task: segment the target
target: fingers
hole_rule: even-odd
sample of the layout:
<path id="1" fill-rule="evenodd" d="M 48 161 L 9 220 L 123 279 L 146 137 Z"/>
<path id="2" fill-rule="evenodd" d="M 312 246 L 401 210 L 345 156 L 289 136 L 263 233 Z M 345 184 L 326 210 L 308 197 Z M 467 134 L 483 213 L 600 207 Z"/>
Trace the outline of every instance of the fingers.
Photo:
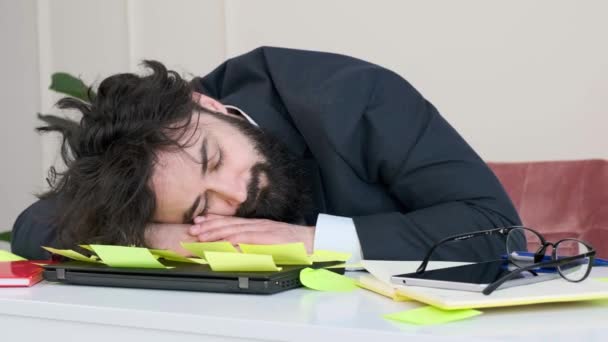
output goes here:
<path id="1" fill-rule="evenodd" d="M 240 225 L 259 225 L 267 222 L 267 220 L 255 219 L 250 219 L 234 217 L 229 217 L 213 215 L 216 216 L 210 219 L 206 218 L 198 223 L 190 227 L 189 232 L 192 235 L 198 235 L 205 232 L 223 227 L 229 226 Z M 195 218 L 195 223 L 197 222 Z"/>
<path id="2" fill-rule="evenodd" d="M 144 235 L 145 241 L 145 245 L 150 248 L 163 249 L 167 249 L 175 251 L 183 255 L 190 253 L 181 247 L 181 242 L 193 242 L 198 241 L 198 237 L 189 235 L 189 225 L 179 224 L 151 224 L 148 225 Z"/>
<path id="3" fill-rule="evenodd" d="M 224 238 L 225 241 L 229 241 L 231 244 L 236 245 L 240 243 L 249 244 L 271 244 L 286 243 L 275 234 L 269 234 L 268 232 L 252 231 L 242 231 L 231 235 L 229 235 Z"/>
<path id="4" fill-rule="evenodd" d="M 199 216 L 195 217 L 193 221 L 194 221 L 195 224 L 199 224 L 208 221 L 217 219 L 228 218 L 232 218 L 244 220 L 248 220 L 250 219 L 241 218 L 230 216 L 225 216 L 213 214 L 208 214 L 204 216 Z"/>
<path id="5" fill-rule="evenodd" d="M 216 241 L 225 240 L 229 236 L 243 233 L 251 233 L 260 234 L 272 229 L 270 227 L 262 225 L 240 224 L 235 225 L 223 226 L 209 230 L 205 230 L 201 232 L 198 236 L 199 241 Z"/>
<path id="6" fill-rule="evenodd" d="M 297 242 L 303 242 L 308 252 L 312 252 L 312 248 L 314 244 L 314 233 L 315 227 L 297 226 L 275 221 L 260 219 L 246 219 L 230 217 L 226 217 L 203 222 L 192 229 L 201 233 L 197 235 L 198 241 L 204 242 L 227 241 L 236 246 L 240 243 L 259 244 L 277 244 Z"/>

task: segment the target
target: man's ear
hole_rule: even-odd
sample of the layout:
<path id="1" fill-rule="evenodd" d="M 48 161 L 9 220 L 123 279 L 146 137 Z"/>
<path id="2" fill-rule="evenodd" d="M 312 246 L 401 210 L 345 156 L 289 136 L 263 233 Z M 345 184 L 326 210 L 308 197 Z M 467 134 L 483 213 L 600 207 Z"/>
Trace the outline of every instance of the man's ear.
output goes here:
<path id="1" fill-rule="evenodd" d="M 219 112 L 224 114 L 228 114 L 226 107 L 218 101 L 210 97 L 200 93 L 194 92 L 192 94 L 192 99 L 202 107 L 215 112 Z"/>

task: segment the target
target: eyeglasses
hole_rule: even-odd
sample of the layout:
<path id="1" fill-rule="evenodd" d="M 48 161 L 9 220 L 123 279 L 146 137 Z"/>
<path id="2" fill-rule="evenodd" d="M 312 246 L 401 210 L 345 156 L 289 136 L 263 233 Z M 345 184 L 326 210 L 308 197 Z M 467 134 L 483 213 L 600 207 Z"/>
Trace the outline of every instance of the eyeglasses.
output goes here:
<path id="1" fill-rule="evenodd" d="M 490 294 L 505 282 L 524 272 L 529 272 L 536 276 L 535 270 L 542 268 L 548 268 L 557 269 L 561 277 L 571 282 L 580 282 L 587 278 L 592 268 L 596 252 L 592 246 L 580 240 L 568 238 L 560 240 L 554 243 L 546 241 L 542 235 L 533 229 L 521 226 L 511 226 L 450 236 L 438 242 L 430 248 L 416 272 L 420 274 L 424 272 L 432 254 L 441 245 L 449 242 L 466 240 L 477 237 L 498 234 L 506 238 L 506 247 L 508 262 L 518 267 L 518 268 L 488 285 L 482 292 L 486 295 Z M 544 256 L 549 246 L 553 247 L 551 257 Z"/>

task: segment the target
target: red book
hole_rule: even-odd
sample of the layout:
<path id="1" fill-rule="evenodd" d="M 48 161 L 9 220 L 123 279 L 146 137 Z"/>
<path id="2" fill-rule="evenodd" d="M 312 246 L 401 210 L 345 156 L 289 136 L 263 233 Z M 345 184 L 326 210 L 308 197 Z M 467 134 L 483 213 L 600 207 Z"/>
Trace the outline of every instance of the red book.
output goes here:
<path id="1" fill-rule="evenodd" d="M 40 266 L 30 261 L 12 261 L 8 262 L 0 262 L 0 287 L 28 287 L 33 285 L 42 280 L 42 276 L 43 268 Z"/>

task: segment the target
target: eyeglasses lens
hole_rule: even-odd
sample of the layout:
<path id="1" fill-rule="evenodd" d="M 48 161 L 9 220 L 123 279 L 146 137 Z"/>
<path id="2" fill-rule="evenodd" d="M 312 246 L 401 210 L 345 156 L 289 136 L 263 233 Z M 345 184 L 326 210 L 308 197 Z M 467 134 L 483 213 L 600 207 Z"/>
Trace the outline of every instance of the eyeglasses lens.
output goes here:
<path id="1" fill-rule="evenodd" d="M 586 275 L 591 264 L 590 257 L 582 257 L 565 264 L 559 265 L 558 269 L 564 278 L 574 282 L 582 280 Z M 555 251 L 556 259 L 559 260 L 564 258 L 573 257 L 590 252 L 589 248 L 584 244 L 577 240 L 571 239 L 566 239 L 557 244 Z"/>
<path id="2" fill-rule="evenodd" d="M 534 260 L 534 255 L 540 252 L 542 246 L 542 242 L 539 236 L 530 230 L 521 228 L 515 228 L 510 231 L 506 239 L 506 249 L 510 259 L 513 264 L 520 267 L 524 267 L 533 263 L 543 261 L 541 260 Z"/>

